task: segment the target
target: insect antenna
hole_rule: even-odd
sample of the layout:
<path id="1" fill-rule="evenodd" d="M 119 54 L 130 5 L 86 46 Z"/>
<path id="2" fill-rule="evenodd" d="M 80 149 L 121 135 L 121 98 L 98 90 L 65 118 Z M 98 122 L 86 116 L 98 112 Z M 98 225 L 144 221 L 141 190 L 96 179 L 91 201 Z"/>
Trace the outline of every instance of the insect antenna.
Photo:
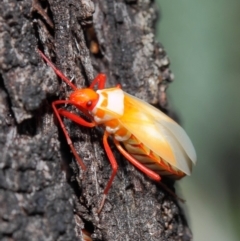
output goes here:
<path id="1" fill-rule="evenodd" d="M 40 55 L 47 63 L 54 71 L 56 74 L 58 76 L 67 84 L 74 90 L 78 89 L 77 88 L 62 72 L 47 58 L 41 50 L 37 49 L 36 50 Z"/>

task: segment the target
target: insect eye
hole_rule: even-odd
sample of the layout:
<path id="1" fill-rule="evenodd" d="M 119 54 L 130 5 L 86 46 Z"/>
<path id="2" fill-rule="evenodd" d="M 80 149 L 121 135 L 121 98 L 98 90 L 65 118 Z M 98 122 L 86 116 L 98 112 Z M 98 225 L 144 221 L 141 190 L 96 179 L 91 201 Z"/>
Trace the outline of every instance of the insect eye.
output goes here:
<path id="1" fill-rule="evenodd" d="M 87 107 L 90 107 L 92 105 L 92 101 L 88 101 L 86 104 Z"/>

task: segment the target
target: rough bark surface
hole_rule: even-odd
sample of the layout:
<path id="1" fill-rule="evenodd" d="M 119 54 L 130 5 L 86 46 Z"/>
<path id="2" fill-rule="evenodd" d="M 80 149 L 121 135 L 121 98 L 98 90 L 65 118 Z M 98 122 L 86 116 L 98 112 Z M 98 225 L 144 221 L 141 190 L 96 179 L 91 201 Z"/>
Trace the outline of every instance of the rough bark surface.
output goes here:
<path id="1" fill-rule="evenodd" d="M 66 98 L 71 91 L 40 58 L 35 51 L 36 47 L 42 49 L 68 78 L 74 77 L 73 81 L 78 87 L 87 86 L 98 72 L 104 72 L 108 77 L 107 86 L 121 85 L 124 90 L 145 100 L 167 111 L 165 90 L 172 79 L 167 56 L 162 46 L 155 42 L 154 25 L 157 18 L 157 12 L 153 0 L 103 0 L 99 1 L 81 0 L 42 0 L 24 1 L 8 0 L 0 4 L 0 146 L 1 153 L 0 162 L 0 240 L 82 240 L 82 228 L 90 231 L 92 240 L 139 240 L 143 241 L 164 240 L 168 241 L 183 240 L 191 240 L 192 236 L 177 201 L 152 181 L 129 164 L 112 146 L 119 165 L 118 172 L 101 213 L 97 214 L 104 188 L 111 174 L 111 167 L 102 146 L 102 132 L 101 128 L 89 129 L 80 127 L 70 121 L 64 120 L 76 148 L 88 169 L 84 173 L 77 165 L 61 131 L 54 122 L 51 104 L 53 100 Z"/>

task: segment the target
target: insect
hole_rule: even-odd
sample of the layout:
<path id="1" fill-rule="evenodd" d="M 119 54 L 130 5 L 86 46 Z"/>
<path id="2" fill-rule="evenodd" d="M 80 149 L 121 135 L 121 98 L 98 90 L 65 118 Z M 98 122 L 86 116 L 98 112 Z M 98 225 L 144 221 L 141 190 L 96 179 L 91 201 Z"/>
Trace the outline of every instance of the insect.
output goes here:
<path id="1" fill-rule="evenodd" d="M 88 88 L 79 89 L 58 69 L 54 65 L 39 49 L 38 52 L 41 56 L 53 69 L 57 75 L 71 87 L 73 91 L 67 100 L 58 100 L 53 102 L 52 106 L 55 114 L 66 137 L 68 143 L 76 159 L 83 170 L 86 170 L 86 167 L 76 151 L 66 129 L 62 120 L 62 117 L 68 118 L 80 125 L 91 128 L 99 125 L 104 128 L 103 143 L 106 152 L 112 167 L 112 173 L 104 191 L 104 194 L 100 209 L 100 211 L 117 172 L 118 166 L 112 151 L 108 143 L 108 137 L 111 136 L 114 143 L 121 154 L 137 168 L 155 181 L 160 182 L 162 176 L 166 176 L 173 179 L 178 179 L 191 174 L 192 165 L 196 163 L 196 154 L 192 143 L 184 130 L 178 124 L 165 114 L 156 108 L 142 100 L 128 94 L 122 90 L 120 86 L 104 89 L 106 80 L 105 74 L 99 73 Z M 68 104 L 73 105 L 91 119 L 90 123 L 81 117 L 62 108 L 58 108 L 58 105 Z M 96 84 L 98 88 L 97 92 L 93 89 Z"/>

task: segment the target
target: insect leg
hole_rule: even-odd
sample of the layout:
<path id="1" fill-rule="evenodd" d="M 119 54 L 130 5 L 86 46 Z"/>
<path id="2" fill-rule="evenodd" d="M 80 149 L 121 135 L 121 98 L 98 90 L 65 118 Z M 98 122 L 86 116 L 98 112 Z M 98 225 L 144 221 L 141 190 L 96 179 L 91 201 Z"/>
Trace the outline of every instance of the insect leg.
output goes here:
<path id="1" fill-rule="evenodd" d="M 99 73 L 94 79 L 91 84 L 89 88 L 93 89 L 94 85 L 97 84 L 98 84 L 97 90 L 98 89 L 104 89 L 105 87 L 106 79 L 106 75 L 102 73 Z"/>
<path id="2" fill-rule="evenodd" d="M 106 75 L 102 73 L 101 73 L 97 75 L 92 82 L 89 88 L 93 89 L 94 85 L 97 84 L 98 84 L 97 90 L 98 89 L 104 89 L 105 87 L 106 79 Z M 117 84 L 116 87 L 121 89 L 121 85 L 119 84 Z"/>
<path id="3" fill-rule="evenodd" d="M 146 167 L 138 161 L 126 151 L 116 139 L 114 139 L 114 142 L 116 146 L 122 155 L 128 160 L 137 168 L 144 173 L 149 177 L 154 180 L 158 182 L 162 179 L 161 178 L 160 175 L 159 175 L 153 171 Z"/>
<path id="4" fill-rule="evenodd" d="M 112 167 L 112 173 L 110 178 L 104 191 L 103 199 L 102 200 L 99 208 L 98 213 L 100 213 L 103 206 L 105 202 L 106 197 L 109 190 L 116 175 L 118 167 L 116 160 L 110 147 L 108 143 L 107 139 L 109 135 L 105 130 L 105 132 L 103 138 L 103 144 L 108 157 L 111 165 Z"/>
<path id="5" fill-rule="evenodd" d="M 43 52 L 38 49 L 35 50 L 39 53 L 39 54 L 48 64 L 54 71 L 56 74 L 58 76 L 64 81 L 74 90 L 78 89 L 77 88 L 62 72 L 45 56 Z"/>
<path id="6" fill-rule="evenodd" d="M 71 120 L 76 123 L 83 126 L 93 128 L 91 127 L 95 127 L 97 125 L 93 122 L 89 122 L 85 120 L 79 116 L 75 114 L 70 112 L 63 109 L 57 109 L 57 110 L 59 114 L 60 115 Z"/>
<path id="7" fill-rule="evenodd" d="M 56 106 L 56 105 L 61 104 L 69 104 L 69 102 L 68 101 L 60 100 L 58 101 L 54 101 L 52 104 L 53 109 L 56 116 L 58 120 L 66 138 L 67 142 L 77 161 L 83 170 L 86 170 L 86 167 L 81 159 L 77 153 L 75 149 L 64 124 L 62 120 L 60 115 L 64 116 L 64 117 L 68 118 L 73 121 L 76 122 L 81 125 L 88 127 L 94 127 L 95 125 L 95 123 L 88 122 L 83 119 L 80 117 L 74 114 L 69 112 L 62 109 L 58 110 Z"/>
<path id="8" fill-rule="evenodd" d="M 153 171 L 149 169 L 136 160 L 136 159 L 127 152 L 115 138 L 114 141 L 114 142 L 116 146 L 122 155 L 128 160 L 137 168 L 144 173 L 149 177 L 154 180 L 158 182 L 167 192 L 175 198 L 183 202 L 185 202 L 186 201 L 176 195 L 172 190 L 167 187 L 164 183 L 160 182 L 161 178 L 160 175 L 157 174 Z"/>

